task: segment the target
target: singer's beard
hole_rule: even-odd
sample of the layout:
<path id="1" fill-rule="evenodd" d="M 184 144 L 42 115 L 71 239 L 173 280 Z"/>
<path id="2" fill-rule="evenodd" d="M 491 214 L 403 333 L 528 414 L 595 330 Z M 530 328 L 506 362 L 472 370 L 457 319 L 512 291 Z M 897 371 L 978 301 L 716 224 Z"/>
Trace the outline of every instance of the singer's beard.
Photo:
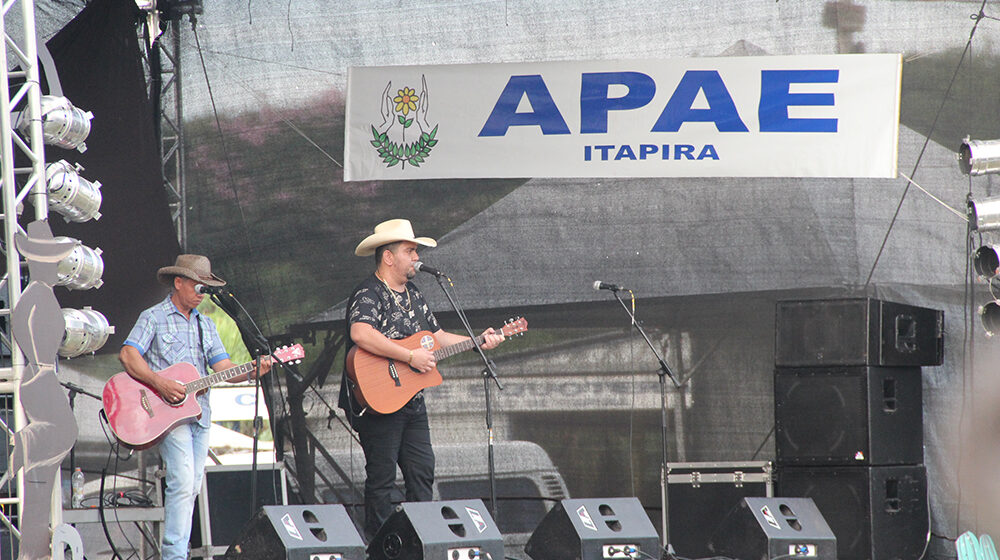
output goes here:
<path id="1" fill-rule="evenodd" d="M 416 275 L 416 270 L 411 265 L 411 268 L 407 271 L 406 276 L 408 280 L 412 280 Z"/>

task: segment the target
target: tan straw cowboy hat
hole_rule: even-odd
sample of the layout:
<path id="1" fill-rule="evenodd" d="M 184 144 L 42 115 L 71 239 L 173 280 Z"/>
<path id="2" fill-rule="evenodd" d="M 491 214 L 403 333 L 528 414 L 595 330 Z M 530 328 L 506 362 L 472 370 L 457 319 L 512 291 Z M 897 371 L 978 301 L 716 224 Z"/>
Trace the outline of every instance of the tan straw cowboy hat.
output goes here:
<path id="1" fill-rule="evenodd" d="M 371 256 L 379 246 L 400 241 L 407 241 L 430 247 L 436 247 L 437 243 L 434 239 L 426 237 L 415 237 L 411 223 L 405 219 L 392 219 L 381 223 L 375 226 L 373 234 L 365 238 L 357 247 L 354 253 L 358 256 Z"/>
<path id="2" fill-rule="evenodd" d="M 181 276 L 211 286 L 225 286 L 226 282 L 212 273 L 209 259 L 205 256 L 189 254 L 182 254 L 177 256 L 174 266 L 160 268 L 157 273 L 157 277 L 160 282 L 167 285 L 173 285 L 172 277 Z"/>

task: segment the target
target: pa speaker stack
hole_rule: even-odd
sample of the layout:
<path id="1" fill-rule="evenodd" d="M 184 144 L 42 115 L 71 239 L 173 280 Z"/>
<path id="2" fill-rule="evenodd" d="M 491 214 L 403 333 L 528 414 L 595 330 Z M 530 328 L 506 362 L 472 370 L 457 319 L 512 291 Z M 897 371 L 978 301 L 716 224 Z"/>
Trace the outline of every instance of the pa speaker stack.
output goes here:
<path id="1" fill-rule="evenodd" d="M 927 485 L 923 455 L 921 366 L 941 365 L 943 358 L 943 311 L 866 298 L 778 302 L 776 318 L 775 423 L 778 476 L 777 492 L 779 496 L 812 498 L 837 538 L 838 558 L 857 560 L 915 558 L 922 553 L 928 528 Z"/>

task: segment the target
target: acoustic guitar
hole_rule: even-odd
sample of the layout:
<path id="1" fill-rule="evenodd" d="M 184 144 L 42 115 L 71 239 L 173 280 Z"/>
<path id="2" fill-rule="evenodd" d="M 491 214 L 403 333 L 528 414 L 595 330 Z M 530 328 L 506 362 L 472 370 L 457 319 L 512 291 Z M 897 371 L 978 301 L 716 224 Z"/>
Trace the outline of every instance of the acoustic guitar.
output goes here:
<path id="1" fill-rule="evenodd" d="M 422 389 L 442 384 L 443 379 L 437 367 L 423 374 L 403 361 L 397 361 L 365 351 L 356 345 L 349 352 L 347 358 L 347 373 L 352 383 L 353 393 L 360 404 L 380 414 L 389 414 L 399 410 Z M 424 348 L 433 352 L 435 363 L 463 351 L 476 348 L 471 339 L 447 346 L 441 347 L 430 331 L 422 331 L 408 337 L 391 341 L 409 350 Z M 522 334 L 527 328 L 527 321 L 523 317 L 509 320 L 499 331 L 506 337 Z M 485 340 L 483 336 L 478 336 L 475 341 L 481 345 Z"/>
<path id="2" fill-rule="evenodd" d="M 236 366 L 202 377 L 194 365 L 182 362 L 157 372 L 158 374 L 183 384 L 186 395 L 180 403 L 167 403 L 156 390 L 137 380 L 126 372 L 117 373 L 109 379 L 104 388 L 102 398 L 104 410 L 111 428 L 117 439 L 128 447 L 141 449 L 155 445 L 168 431 L 181 424 L 194 421 L 201 415 L 202 409 L 196 398 L 196 394 L 216 384 L 255 371 L 255 365 L 251 362 Z M 304 357 L 304 350 L 300 344 L 280 348 L 273 352 L 273 359 L 282 363 L 296 363 Z"/>

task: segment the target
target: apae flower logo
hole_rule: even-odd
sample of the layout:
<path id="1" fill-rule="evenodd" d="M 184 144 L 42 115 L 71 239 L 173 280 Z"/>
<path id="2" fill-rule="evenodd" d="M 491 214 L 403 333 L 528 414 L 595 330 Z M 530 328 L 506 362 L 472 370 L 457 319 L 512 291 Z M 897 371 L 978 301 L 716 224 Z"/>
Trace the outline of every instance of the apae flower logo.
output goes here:
<path id="1" fill-rule="evenodd" d="M 421 76 L 422 90 L 418 96 L 412 88 L 405 86 L 392 94 L 392 82 L 388 82 L 381 98 L 381 114 L 383 121 L 380 126 L 371 125 L 373 138 L 370 142 L 388 168 L 400 164 L 403 169 L 407 163 L 418 168 L 426 159 L 437 142 L 436 136 L 438 125 L 431 128 L 427 120 L 428 106 L 429 108 L 426 78 Z M 414 122 L 418 127 L 412 129 Z M 415 134 L 417 140 L 412 140 Z"/>

